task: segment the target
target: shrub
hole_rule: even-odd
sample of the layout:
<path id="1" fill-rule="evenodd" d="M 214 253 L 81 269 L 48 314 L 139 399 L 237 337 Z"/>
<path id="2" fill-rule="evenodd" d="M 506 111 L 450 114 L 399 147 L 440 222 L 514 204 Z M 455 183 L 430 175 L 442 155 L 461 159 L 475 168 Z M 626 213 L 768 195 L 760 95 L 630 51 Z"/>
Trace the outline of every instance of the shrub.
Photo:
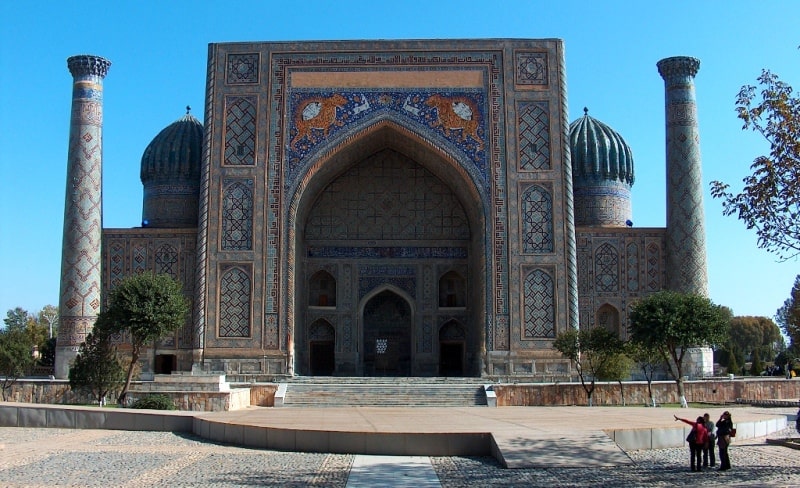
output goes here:
<path id="1" fill-rule="evenodd" d="M 171 410 L 176 410 L 176 407 L 171 398 L 163 394 L 152 394 L 154 395 L 149 395 L 135 401 L 130 408 L 139 409 Z"/>

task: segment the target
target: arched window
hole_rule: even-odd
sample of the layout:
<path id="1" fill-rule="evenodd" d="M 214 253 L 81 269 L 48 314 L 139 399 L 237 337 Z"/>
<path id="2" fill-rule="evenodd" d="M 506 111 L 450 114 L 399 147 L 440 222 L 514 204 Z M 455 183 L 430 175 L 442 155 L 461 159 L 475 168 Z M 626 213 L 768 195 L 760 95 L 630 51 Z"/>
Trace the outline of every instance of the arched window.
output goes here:
<path id="1" fill-rule="evenodd" d="M 620 337 L 620 318 L 618 310 L 613 306 L 609 304 L 605 304 L 599 308 L 596 315 L 596 323 L 598 327 L 602 327 Z"/>
<path id="2" fill-rule="evenodd" d="M 599 247 L 595 253 L 595 287 L 597 291 L 605 293 L 614 293 L 618 292 L 619 286 L 619 260 L 618 253 L 614 246 L 608 243 L 604 243 Z"/>
<path id="3" fill-rule="evenodd" d="M 458 273 L 454 271 L 450 271 L 441 276 L 439 283 L 439 307 L 466 307 L 466 287 L 464 278 Z"/>
<path id="4" fill-rule="evenodd" d="M 331 274 L 326 271 L 322 270 L 315 273 L 311 278 L 309 285 L 309 306 L 319 306 L 336 307 L 336 281 Z"/>

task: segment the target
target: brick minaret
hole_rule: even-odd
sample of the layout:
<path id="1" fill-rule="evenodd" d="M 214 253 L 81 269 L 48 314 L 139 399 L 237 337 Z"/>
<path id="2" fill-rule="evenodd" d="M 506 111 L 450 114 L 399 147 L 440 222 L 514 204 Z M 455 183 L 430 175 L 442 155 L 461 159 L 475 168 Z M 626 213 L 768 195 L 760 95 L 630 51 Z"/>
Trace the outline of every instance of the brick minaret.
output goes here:
<path id="1" fill-rule="evenodd" d="M 665 82 L 667 191 L 666 268 L 667 288 L 675 291 L 708 295 L 702 175 L 697 112 L 695 97 L 694 78 L 699 69 L 700 60 L 690 57 L 670 57 L 657 62 L 658 70 Z"/>
<path id="2" fill-rule="evenodd" d="M 67 63 L 73 78 L 73 83 L 62 250 L 61 280 L 59 301 L 60 319 L 56 348 L 55 375 L 59 378 L 67 378 L 71 363 L 77 354 L 78 348 L 92 328 L 100 310 L 101 298 L 102 173 L 102 122 L 103 80 L 111 63 L 102 57 L 90 55 L 79 55 L 68 58 Z"/>

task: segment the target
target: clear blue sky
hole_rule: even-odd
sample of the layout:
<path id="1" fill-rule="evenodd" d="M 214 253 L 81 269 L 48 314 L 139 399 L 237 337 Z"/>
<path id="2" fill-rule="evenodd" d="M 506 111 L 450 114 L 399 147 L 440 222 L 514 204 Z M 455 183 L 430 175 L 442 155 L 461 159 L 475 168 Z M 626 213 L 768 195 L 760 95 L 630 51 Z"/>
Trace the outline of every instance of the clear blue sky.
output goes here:
<path id="1" fill-rule="evenodd" d="M 655 65 L 663 57 L 688 54 L 702 60 L 696 81 L 705 189 L 711 180 L 724 180 L 738 189 L 754 158 L 770 149 L 756 133 L 743 132 L 734 111 L 734 99 L 741 85 L 752 83 L 766 66 L 800 90 L 800 2 L 704 1 L 638 2 L 618 1 L 378 1 L 133 1 L 55 1 L 1 3 L 0 8 L 0 315 L 19 305 L 33 313 L 47 304 L 58 304 L 62 224 L 72 79 L 65 58 L 77 54 L 97 54 L 113 61 L 105 84 L 104 137 L 104 227 L 136 227 L 141 221 L 140 159 L 146 146 L 159 131 L 183 115 L 186 104 L 202 119 L 208 42 L 242 41 L 468 38 L 560 38 L 565 40 L 570 121 L 581 116 L 586 105 L 591 115 L 613 127 L 627 140 L 634 153 L 636 180 L 633 190 L 634 223 L 638 227 L 665 226 L 665 177 L 663 84 Z M 735 314 L 772 316 L 787 298 L 800 267 L 797 260 L 782 263 L 756 246 L 756 236 L 734 217 L 722 217 L 720 204 L 706 193 L 705 206 L 711 299 L 732 308 Z"/>

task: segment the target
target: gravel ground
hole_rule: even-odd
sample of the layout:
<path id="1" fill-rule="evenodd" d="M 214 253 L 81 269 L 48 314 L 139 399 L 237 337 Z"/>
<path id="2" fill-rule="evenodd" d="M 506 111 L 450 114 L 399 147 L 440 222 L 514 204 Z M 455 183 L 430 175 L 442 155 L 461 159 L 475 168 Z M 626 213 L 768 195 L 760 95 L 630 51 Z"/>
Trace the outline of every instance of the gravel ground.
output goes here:
<path id="1" fill-rule="evenodd" d="M 0 428 L 0 486 L 7 487 L 212 487 L 284 486 L 289 487 L 345 487 L 354 456 L 348 455 L 283 452 L 244 448 L 212 443 L 189 435 L 158 432 L 17 428 Z M 430 459 L 443 487 L 536 486 L 559 487 L 635 486 L 661 487 L 695 485 L 714 486 L 800 486 L 800 452 L 786 447 L 766 444 L 764 437 L 732 444 L 730 451 L 733 469 L 724 473 L 710 469 L 701 473 L 690 473 L 688 448 L 632 451 L 627 453 L 635 464 L 630 466 L 602 468 L 582 468 L 577 458 L 574 468 L 504 469 L 492 457 L 435 457 Z M 799 437 L 793 428 L 769 436 L 773 438 Z"/>

